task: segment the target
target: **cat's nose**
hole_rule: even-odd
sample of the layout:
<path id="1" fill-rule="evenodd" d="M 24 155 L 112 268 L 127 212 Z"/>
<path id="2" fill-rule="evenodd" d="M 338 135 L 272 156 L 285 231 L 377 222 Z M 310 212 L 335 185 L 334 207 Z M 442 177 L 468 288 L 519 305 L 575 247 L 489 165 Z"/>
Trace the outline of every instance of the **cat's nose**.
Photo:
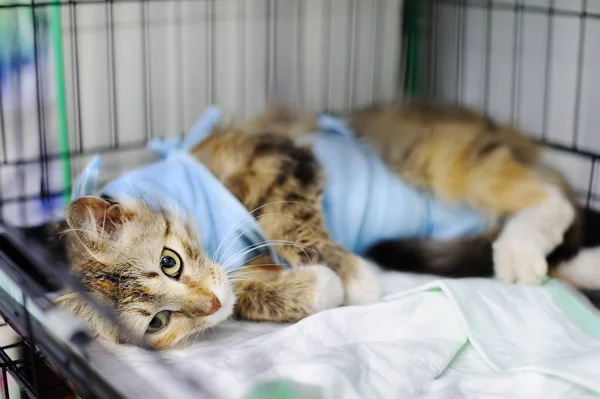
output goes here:
<path id="1" fill-rule="evenodd" d="M 212 292 L 206 294 L 201 297 L 199 301 L 196 302 L 194 311 L 193 311 L 196 315 L 207 316 L 213 314 L 218 311 L 222 307 L 221 303 L 217 297 Z"/>
<path id="2" fill-rule="evenodd" d="M 193 292 L 194 294 L 186 304 L 182 311 L 192 316 L 207 316 L 215 313 L 223 306 L 217 296 L 211 291 L 202 289 L 198 289 Z"/>
<path id="3" fill-rule="evenodd" d="M 221 303 L 217 297 L 213 294 L 211 294 L 212 297 L 210 301 L 210 307 L 207 312 L 207 315 L 213 314 L 218 311 L 221 307 L 222 306 Z"/>

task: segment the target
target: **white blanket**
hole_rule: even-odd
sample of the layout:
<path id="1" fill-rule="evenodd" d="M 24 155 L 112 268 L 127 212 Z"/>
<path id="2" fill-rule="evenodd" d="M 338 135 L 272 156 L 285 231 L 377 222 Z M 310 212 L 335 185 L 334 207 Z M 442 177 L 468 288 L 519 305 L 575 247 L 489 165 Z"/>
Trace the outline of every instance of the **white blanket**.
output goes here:
<path id="1" fill-rule="evenodd" d="M 213 398 L 406 398 L 410 397 L 439 398 L 485 397 L 504 398 L 526 397 L 563 398 L 600 397 L 600 316 L 558 282 L 552 281 L 541 287 L 512 286 L 485 279 L 424 281 L 432 279 L 385 272 L 381 278 L 388 297 L 374 305 L 339 308 L 317 314 L 293 325 L 278 325 L 263 323 L 227 322 L 188 348 L 166 351 L 161 354 L 205 387 Z M 119 356 L 151 381 L 158 382 L 157 389 L 169 398 L 198 397 L 198 392 L 186 392 L 180 384 L 167 378 L 161 367 L 150 360 L 143 349 L 121 346 L 117 350 Z"/>

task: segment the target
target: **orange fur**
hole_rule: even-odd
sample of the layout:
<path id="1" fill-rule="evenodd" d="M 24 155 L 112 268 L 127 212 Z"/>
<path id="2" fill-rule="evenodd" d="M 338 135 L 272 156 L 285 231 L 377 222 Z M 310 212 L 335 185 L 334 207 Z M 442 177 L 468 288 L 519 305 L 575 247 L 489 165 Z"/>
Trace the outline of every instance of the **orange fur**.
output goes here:
<path id="1" fill-rule="evenodd" d="M 433 135 L 430 139 L 417 146 L 409 156 L 404 167 L 403 174 L 408 179 L 423 187 L 430 189 L 439 196 L 448 200 L 465 203 L 494 215 L 505 215 L 540 203 L 545 199 L 545 194 L 537 178 L 531 169 L 516 160 L 508 148 L 501 147 L 484 157 L 479 157 L 478 146 L 478 136 L 471 134 L 452 134 L 451 130 L 444 129 L 440 134 Z"/>
<path id="2" fill-rule="evenodd" d="M 415 104 L 408 103 L 377 109 L 360 110 L 350 115 L 351 120 L 359 135 L 364 136 L 394 170 L 414 185 L 431 190 L 437 195 L 448 200 L 465 203 L 494 216 L 505 216 L 526 208 L 540 204 L 545 198 L 544 184 L 546 179 L 536 173 L 537 155 L 538 149 L 535 143 L 509 126 L 499 125 L 471 111 L 450 106 Z"/>
<path id="3" fill-rule="evenodd" d="M 249 279 L 236 283 L 236 292 L 238 296 L 236 311 L 242 317 L 249 320 L 287 322 L 301 319 L 315 312 L 318 298 L 317 283 L 318 276 L 312 268 L 302 268 L 294 269 L 251 267 L 244 270 L 242 274 Z"/>
<path id="4" fill-rule="evenodd" d="M 166 348 L 172 345 L 181 334 L 181 332 L 176 330 L 177 329 L 172 329 L 166 333 L 154 342 L 154 347 L 157 349 L 161 349 Z"/>

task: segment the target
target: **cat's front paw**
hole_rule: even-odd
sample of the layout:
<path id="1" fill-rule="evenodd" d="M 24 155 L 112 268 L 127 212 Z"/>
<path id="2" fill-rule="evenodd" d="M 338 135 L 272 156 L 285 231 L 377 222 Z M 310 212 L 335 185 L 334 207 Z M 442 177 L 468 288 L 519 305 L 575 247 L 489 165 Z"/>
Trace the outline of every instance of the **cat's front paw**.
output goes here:
<path id="1" fill-rule="evenodd" d="M 347 305 L 357 305 L 373 303 L 378 301 L 381 297 L 381 288 L 380 283 L 372 267 L 363 259 L 359 257 L 353 257 L 356 259 L 355 268 L 345 280 L 346 290 L 346 294 L 344 302 Z"/>
<path id="2" fill-rule="evenodd" d="M 540 249 L 530 243 L 517 240 L 505 239 L 499 239 L 493 245 L 493 251 L 494 269 L 496 277 L 501 280 L 508 283 L 516 283 L 536 285 L 542 283 L 546 277 L 548 272 L 548 266 L 546 258 Z"/>
<path id="3" fill-rule="evenodd" d="M 312 265 L 310 266 L 304 266 L 303 269 L 309 269 L 316 277 L 316 281 L 315 290 L 313 298 L 313 307 L 315 312 L 333 308 L 340 306 L 343 302 L 345 293 L 343 284 L 341 280 L 335 272 L 326 266 L 320 265 Z"/>

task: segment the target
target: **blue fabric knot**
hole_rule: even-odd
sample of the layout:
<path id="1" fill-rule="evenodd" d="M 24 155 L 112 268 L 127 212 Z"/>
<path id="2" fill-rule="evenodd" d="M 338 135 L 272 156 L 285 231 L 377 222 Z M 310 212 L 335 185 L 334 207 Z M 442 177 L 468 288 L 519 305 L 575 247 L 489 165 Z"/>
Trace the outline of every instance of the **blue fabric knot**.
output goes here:
<path id="1" fill-rule="evenodd" d="M 72 190 L 71 197 L 73 199 L 85 196 L 93 195 L 96 191 L 101 171 L 104 166 L 104 162 L 99 155 L 95 155 L 82 171 L 76 180 Z"/>
<path id="2" fill-rule="evenodd" d="M 176 207 L 184 211 L 183 213 L 193 219 L 198 230 L 203 249 L 207 255 L 223 265 L 228 270 L 233 270 L 243 265 L 257 255 L 268 253 L 276 263 L 284 264 L 271 243 L 267 240 L 258 223 L 251 214 L 212 173 L 207 167 L 187 152 L 200 143 L 210 135 L 220 118 L 220 110 L 215 107 L 210 107 L 202 115 L 185 138 L 152 139 L 147 146 L 163 159 L 130 171 L 111 181 L 99 191 L 103 194 L 120 201 L 129 198 L 140 199 L 152 208 Z M 77 191 L 73 197 L 94 194 L 102 164 L 100 158 L 95 158 L 85 169 L 76 182 Z"/>
<path id="3" fill-rule="evenodd" d="M 343 119 L 327 114 L 323 114 L 318 118 L 317 125 L 321 132 L 327 132 L 332 133 L 348 138 L 354 138 L 354 133 L 347 121 Z"/>
<path id="4" fill-rule="evenodd" d="M 221 117 L 221 111 L 215 106 L 208 107 L 200 118 L 196 122 L 188 134 L 185 138 L 178 137 L 163 139 L 151 139 L 148 144 L 149 149 L 159 156 L 164 158 L 176 151 L 182 151 L 187 152 L 207 138 L 211 133 Z"/>

